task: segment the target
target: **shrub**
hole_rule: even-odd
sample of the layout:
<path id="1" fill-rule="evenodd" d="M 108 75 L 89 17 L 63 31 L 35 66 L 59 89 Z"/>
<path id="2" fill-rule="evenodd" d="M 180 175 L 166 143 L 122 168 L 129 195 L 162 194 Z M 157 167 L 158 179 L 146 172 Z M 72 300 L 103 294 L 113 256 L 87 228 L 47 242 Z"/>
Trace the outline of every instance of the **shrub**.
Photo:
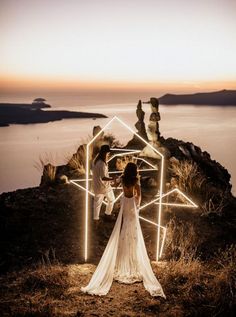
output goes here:
<path id="1" fill-rule="evenodd" d="M 223 212 L 225 208 L 228 204 L 227 194 L 224 192 L 220 190 L 219 189 L 217 193 L 211 193 L 210 191 L 206 191 L 205 194 L 204 202 L 201 205 L 202 216 L 207 216 L 211 214 L 214 214 L 218 216 L 222 216 Z"/>
<path id="2" fill-rule="evenodd" d="M 85 174 L 86 164 L 86 144 L 82 144 L 84 145 L 80 145 L 76 153 L 70 158 L 68 160 L 67 164 L 71 169 L 76 170 L 81 174 Z M 99 151 L 101 145 L 105 144 L 109 144 L 110 147 L 117 147 L 122 145 L 115 138 L 112 134 L 105 134 L 107 135 L 102 134 L 95 142 L 90 145 L 90 149 L 89 153 L 90 155 L 89 159 L 91 163 Z M 87 138 L 87 143 L 89 142 L 91 138 Z"/>
<path id="3" fill-rule="evenodd" d="M 54 160 L 53 159 L 50 155 L 47 154 L 43 157 L 39 156 L 39 161 L 35 163 L 35 167 L 42 173 L 42 178 L 41 183 L 46 184 L 51 184 L 55 182 L 56 178 L 56 176 L 57 166 L 56 166 L 50 163 Z"/>
<path id="4" fill-rule="evenodd" d="M 202 191 L 202 187 L 205 182 L 206 182 L 206 178 L 199 168 L 196 162 L 190 161 L 191 160 L 186 160 L 180 161 L 176 159 L 170 159 L 170 163 L 169 170 L 171 174 L 172 178 L 173 176 L 179 189 L 187 193 L 197 192 Z"/>
<path id="5" fill-rule="evenodd" d="M 189 222 L 183 222 L 180 220 L 175 219 L 177 218 L 172 218 L 167 225 L 167 233 L 164 252 L 166 258 L 170 260 L 178 260 L 180 259 L 186 261 L 190 261 L 197 258 L 197 251 L 199 243 L 200 243 L 199 238 L 196 234 L 193 224 Z"/>

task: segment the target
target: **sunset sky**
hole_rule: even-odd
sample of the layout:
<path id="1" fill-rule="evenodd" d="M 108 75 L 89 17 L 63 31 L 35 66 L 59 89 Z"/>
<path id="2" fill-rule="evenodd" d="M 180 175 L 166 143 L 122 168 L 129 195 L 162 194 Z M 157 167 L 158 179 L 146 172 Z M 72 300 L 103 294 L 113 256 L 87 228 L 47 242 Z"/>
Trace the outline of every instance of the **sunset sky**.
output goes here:
<path id="1" fill-rule="evenodd" d="M 0 0 L 0 36 L 1 40 L 0 61 L 0 82 L 2 90 L 36 86 L 58 88 L 88 88 L 117 87 L 130 88 L 163 86 L 170 87 L 184 87 L 188 90 L 202 88 L 216 89 L 221 88 L 236 88 L 236 0 L 121 0 L 117 1 L 101 0 Z"/>

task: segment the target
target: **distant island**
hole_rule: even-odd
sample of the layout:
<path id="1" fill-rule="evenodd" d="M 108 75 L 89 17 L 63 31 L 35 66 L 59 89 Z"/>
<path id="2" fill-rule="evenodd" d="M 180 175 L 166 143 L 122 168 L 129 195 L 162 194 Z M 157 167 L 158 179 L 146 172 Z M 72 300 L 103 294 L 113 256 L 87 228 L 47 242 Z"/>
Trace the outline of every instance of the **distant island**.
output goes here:
<path id="1" fill-rule="evenodd" d="M 6 103 L 0 103 L 0 127 L 7 126 L 11 124 L 24 124 L 45 123 L 64 119 L 79 118 L 106 118 L 106 116 L 102 114 L 97 113 L 81 112 L 61 110 L 47 111 L 41 110 L 44 108 L 51 108 L 51 106 L 44 103 L 45 99 L 41 98 L 37 98 L 30 104 Z"/>
<path id="2" fill-rule="evenodd" d="M 186 94 L 179 95 L 175 94 L 166 94 L 159 98 L 159 100 L 160 104 L 173 105 L 183 105 L 187 104 L 198 105 L 210 105 L 231 106 L 236 106 L 236 90 L 220 90 L 222 91 L 204 93 Z"/>

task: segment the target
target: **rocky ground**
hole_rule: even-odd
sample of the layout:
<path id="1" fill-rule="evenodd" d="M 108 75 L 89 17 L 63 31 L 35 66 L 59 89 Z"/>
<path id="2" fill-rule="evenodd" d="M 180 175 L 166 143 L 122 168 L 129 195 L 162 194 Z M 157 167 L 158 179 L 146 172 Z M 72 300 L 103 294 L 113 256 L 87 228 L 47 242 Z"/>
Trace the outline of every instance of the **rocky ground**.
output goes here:
<path id="1" fill-rule="evenodd" d="M 115 282 L 107 296 L 101 297 L 88 295 L 81 292 L 80 287 L 86 285 L 94 272 L 96 266 L 89 264 L 74 264 L 64 265 L 60 264 L 44 265 L 33 268 L 9 273 L 0 278 L 1 286 L 0 295 L 1 293 L 0 308 L 1 316 L 102 316 L 233 316 L 235 301 L 234 295 L 235 289 L 235 269 L 231 254 L 221 262 L 220 258 L 211 265 L 195 260 L 186 262 L 180 261 L 152 263 L 153 269 L 164 289 L 167 299 L 159 298 L 152 298 L 143 287 L 142 282 L 131 285 L 125 285 Z"/>

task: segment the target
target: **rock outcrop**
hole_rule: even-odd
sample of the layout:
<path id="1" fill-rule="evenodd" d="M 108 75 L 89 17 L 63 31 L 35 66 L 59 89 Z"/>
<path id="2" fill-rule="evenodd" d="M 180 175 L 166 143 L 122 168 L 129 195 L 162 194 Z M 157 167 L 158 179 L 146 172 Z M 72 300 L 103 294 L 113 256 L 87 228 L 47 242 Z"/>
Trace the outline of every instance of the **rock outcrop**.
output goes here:
<path id="1" fill-rule="evenodd" d="M 152 98 L 154 97 L 150 98 L 151 110 L 152 112 L 149 119 L 148 130 L 148 135 L 149 139 L 152 144 L 156 145 L 160 138 L 159 123 L 159 122 L 161 119 L 159 109 L 159 102 L 157 98 Z"/>
<path id="2" fill-rule="evenodd" d="M 136 114 L 138 118 L 138 120 L 135 125 L 136 129 L 138 130 L 138 134 L 144 139 L 147 141 L 148 141 L 148 138 L 144 121 L 145 113 L 142 109 L 142 104 L 141 100 L 139 100 L 136 111 Z"/>

